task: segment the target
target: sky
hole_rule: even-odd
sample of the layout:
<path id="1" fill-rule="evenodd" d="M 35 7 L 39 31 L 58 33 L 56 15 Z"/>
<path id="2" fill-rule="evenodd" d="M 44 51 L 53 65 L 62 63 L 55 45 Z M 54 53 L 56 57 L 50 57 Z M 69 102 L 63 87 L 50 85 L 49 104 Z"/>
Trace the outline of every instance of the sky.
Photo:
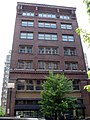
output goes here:
<path id="1" fill-rule="evenodd" d="M 0 96 L 1 94 L 2 84 L 3 80 L 4 68 L 5 64 L 6 56 L 12 48 L 12 46 L 14 30 L 15 23 L 16 11 L 17 2 L 23 2 L 32 3 L 45 4 L 54 5 L 63 6 L 72 7 L 76 7 L 76 14 L 79 27 L 84 29 L 90 32 L 90 24 L 88 18 L 89 20 L 89 18 L 86 12 L 86 7 L 84 3 L 83 4 L 83 0 L 18 0 L 20 1 L 16 0 L 1 0 L 0 3 L 0 42 L 1 40 L 0 47 L 1 52 L 0 55 Z M 90 67 L 90 49 L 86 43 L 83 43 L 83 39 L 82 42 L 84 53 L 86 53 L 89 67 Z M 0 100 L 1 102 L 1 98 Z"/>

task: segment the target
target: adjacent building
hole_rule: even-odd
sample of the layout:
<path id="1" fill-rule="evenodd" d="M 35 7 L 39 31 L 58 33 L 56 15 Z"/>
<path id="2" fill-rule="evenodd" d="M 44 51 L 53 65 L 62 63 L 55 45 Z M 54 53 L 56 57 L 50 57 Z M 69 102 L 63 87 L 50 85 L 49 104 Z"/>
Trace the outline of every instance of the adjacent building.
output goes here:
<path id="1" fill-rule="evenodd" d="M 90 94 L 86 92 L 83 88 L 84 85 L 89 84 L 89 80 L 87 78 L 87 73 L 82 46 L 80 37 L 76 34 L 75 30 L 78 26 L 76 15 L 75 10 L 76 12 L 76 8 L 70 7 L 57 6 L 40 4 L 24 3 L 19 3 L 21 2 L 17 3 L 17 10 L 16 17 L 14 34 L 12 50 L 11 57 L 10 74 L 9 79 L 9 83 L 14 85 L 12 89 L 11 86 L 8 92 L 7 111 L 7 115 L 10 116 L 15 116 L 20 115 L 24 117 L 39 117 L 41 116 L 40 111 L 39 112 L 40 106 L 39 107 L 38 102 L 41 98 L 40 94 L 41 90 L 41 83 L 46 80 L 45 79 L 45 75 L 46 77 L 51 69 L 52 71 L 53 69 L 54 73 L 64 73 L 68 78 L 73 80 L 73 90 L 71 95 L 77 97 L 77 106 L 75 110 L 74 111 L 74 115 L 78 117 L 77 118 L 81 117 L 82 118 L 90 116 Z"/>
<path id="2" fill-rule="evenodd" d="M 3 107 L 4 111 L 5 113 L 6 111 L 6 107 L 7 97 L 7 93 L 8 87 L 7 89 L 9 78 L 9 74 L 10 64 L 11 56 L 10 51 L 9 53 L 6 57 L 5 65 L 4 69 L 4 73 L 3 82 L 2 88 L 1 101 L 1 106 Z"/>

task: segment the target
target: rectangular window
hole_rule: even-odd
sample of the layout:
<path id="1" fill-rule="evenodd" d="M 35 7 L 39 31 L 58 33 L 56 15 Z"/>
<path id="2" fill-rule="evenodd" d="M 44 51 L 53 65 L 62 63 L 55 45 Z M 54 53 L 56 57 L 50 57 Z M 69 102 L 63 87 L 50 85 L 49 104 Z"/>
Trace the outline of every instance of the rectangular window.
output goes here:
<path id="1" fill-rule="evenodd" d="M 62 41 L 67 42 L 73 42 L 74 40 L 74 36 L 72 35 L 62 35 Z"/>
<path id="2" fill-rule="evenodd" d="M 39 33 L 38 35 L 38 39 L 41 40 L 53 40 L 51 41 L 57 40 L 57 34 L 49 34 Z"/>
<path id="3" fill-rule="evenodd" d="M 69 48 L 65 47 L 64 50 L 64 55 L 67 56 L 75 56 L 76 54 L 76 48 L 71 48 L 73 47 Z"/>
<path id="4" fill-rule="evenodd" d="M 33 27 L 34 25 L 34 21 L 30 21 L 22 20 L 21 25 L 24 27 Z"/>
<path id="5" fill-rule="evenodd" d="M 18 64 L 18 69 L 32 69 L 32 61 L 19 61 Z"/>
<path id="6" fill-rule="evenodd" d="M 39 47 L 39 54 L 58 54 L 58 47 Z"/>
<path id="7" fill-rule="evenodd" d="M 38 27 L 45 28 L 56 28 L 56 23 L 43 22 L 39 21 L 38 26 Z"/>
<path id="8" fill-rule="evenodd" d="M 20 34 L 20 38 L 23 39 L 33 39 L 33 33 L 29 32 L 25 33 L 27 32 L 21 32 Z"/>
<path id="9" fill-rule="evenodd" d="M 34 16 L 34 12 L 24 12 L 23 11 L 22 16 L 28 16 L 28 17 L 32 16 L 33 17 Z"/>
<path id="10" fill-rule="evenodd" d="M 45 13 L 39 13 L 38 15 L 39 17 L 50 18 L 56 18 L 56 15 L 55 14 Z"/>
<path id="11" fill-rule="evenodd" d="M 79 82 L 81 82 L 77 79 L 73 80 L 73 90 L 79 90 L 80 89 Z"/>
<path id="12" fill-rule="evenodd" d="M 36 90 L 42 90 L 42 88 L 41 83 L 42 85 L 42 80 L 36 80 Z"/>
<path id="13" fill-rule="evenodd" d="M 19 53 L 32 53 L 32 46 L 20 46 L 19 49 Z"/>
<path id="14" fill-rule="evenodd" d="M 69 20 L 70 18 L 70 16 L 68 15 L 60 15 L 60 19 L 62 19 Z"/>
<path id="15" fill-rule="evenodd" d="M 57 70 L 58 68 L 58 62 L 49 62 L 39 61 L 38 64 L 39 69 L 47 69 L 52 70 L 50 69 L 54 70 L 52 69 Z"/>
<path id="16" fill-rule="evenodd" d="M 34 87 L 33 80 L 19 80 L 16 82 L 17 88 L 17 90 L 34 90 Z M 32 83 L 30 82 L 28 81 L 32 81 Z"/>
<path id="17" fill-rule="evenodd" d="M 65 29 L 70 30 L 72 29 L 72 24 L 65 23 L 61 23 L 61 29 Z"/>
<path id="18" fill-rule="evenodd" d="M 78 63 L 76 62 L 65 62 L 65 69 L 68 70 L 78 70 Z"/>

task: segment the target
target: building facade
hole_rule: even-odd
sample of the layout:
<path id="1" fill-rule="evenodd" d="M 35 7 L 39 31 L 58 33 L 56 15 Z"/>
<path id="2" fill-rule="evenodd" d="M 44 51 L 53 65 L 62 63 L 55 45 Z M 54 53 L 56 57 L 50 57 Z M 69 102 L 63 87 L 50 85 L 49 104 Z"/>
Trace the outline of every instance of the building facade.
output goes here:
<path id="1" fill-rule="evenodd" d="M 87 78 L 87 73 L 86 68 L 83 51 L 81 42 L 80 37 L 76 34 L 75 30 L 78 26 L 76 15 L 75 13 L 76 9 L 72 7 L 53 6 L 51 5 L 34 4 L 28 3 L 17 3 L 17 10 L 16 17 L 14 34 L 12 50 L 11 58 L 10 75 L 9 82 L 14 84 L 14 88 L 10 88 L 8 92 L 7 111 L 7 115 L 10 116 L 15 116 L 20 115 L 24 117 L 40 117 L 40 113 L 39 111 L 40 107 L 37 102 L 41 99 L 40 95 L 42 82 L 45 81 L 45 76 L 48 75 L 49 71 L 52 70 L 56 73 L 64 73 L 68 78 L 73 80 L 73 90 L 71 95 L 77 97 L 78 99 L 77 104 L 78 104 L 77 108 L 74 113 L 76 117 L 80 117 L 82 118 L 86 116 L 87 118 L 90 114 L 90 102 L 89 93 L 87 93 L 84 89 L 83 91 L 83 86 L 89 83 L 89 81 Z"/>
<path id="2" fill-rule="evenodd" d="M 3 84 L 2 87 L 1 100 L 1 106 L 3 107 L 4 111 L 5 113 L 6 111 L 6 107 L 7 97 L 7 93 L 8 87 L 7 89 L 9 79 L 9 75 L 10 65 L 11 56 L 10 51 L 9 53 L 6 57 L 5 65 L 4 70 Z"/>

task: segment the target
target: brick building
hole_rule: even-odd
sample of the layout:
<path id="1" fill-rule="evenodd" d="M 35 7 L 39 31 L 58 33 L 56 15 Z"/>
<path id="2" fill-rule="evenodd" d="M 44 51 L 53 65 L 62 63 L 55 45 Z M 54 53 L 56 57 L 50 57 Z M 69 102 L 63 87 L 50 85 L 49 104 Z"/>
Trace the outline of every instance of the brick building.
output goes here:
<path id="1" fill-rule="evenodd" d="M 85 62 L 84 57 L 82 46 L 80 38 L 76 33 L 75 30 L 78 26 L 76 15 L 75 13 L 76 9 L 72 7 L 67 7 L 48 5 L 37 4 L 25 3 L 17 3 L 17 9 L 15 26 L 13 42 L 11 58 L 10 74 L 10 78 L 9 82 L 14 84 L 14 88 L 9 88 L 8 94 L 7 109 L 7 115 L 10 116 L 22 115 L 24 117 L 40 117 L 40 115 L 38 102 L 41 98 L 40 95 L 41 87 L 41 83 L 45 80 L 45 76 L 48 75 L 49 70 L 53 70 L 56 73 L 60 73 L 64 72 L 67 77 L 74 80 L 73 83 L 73 90 L 71 95 L 77 97 L 78 99 L 77 103 L 78 105 L 74 113 L 77 117 L 88 117 L 90 114 L 90 94 L 83 90 L 83 86 L 89 83 L 89 80 L 87 79 L 87 75 Z"/>

